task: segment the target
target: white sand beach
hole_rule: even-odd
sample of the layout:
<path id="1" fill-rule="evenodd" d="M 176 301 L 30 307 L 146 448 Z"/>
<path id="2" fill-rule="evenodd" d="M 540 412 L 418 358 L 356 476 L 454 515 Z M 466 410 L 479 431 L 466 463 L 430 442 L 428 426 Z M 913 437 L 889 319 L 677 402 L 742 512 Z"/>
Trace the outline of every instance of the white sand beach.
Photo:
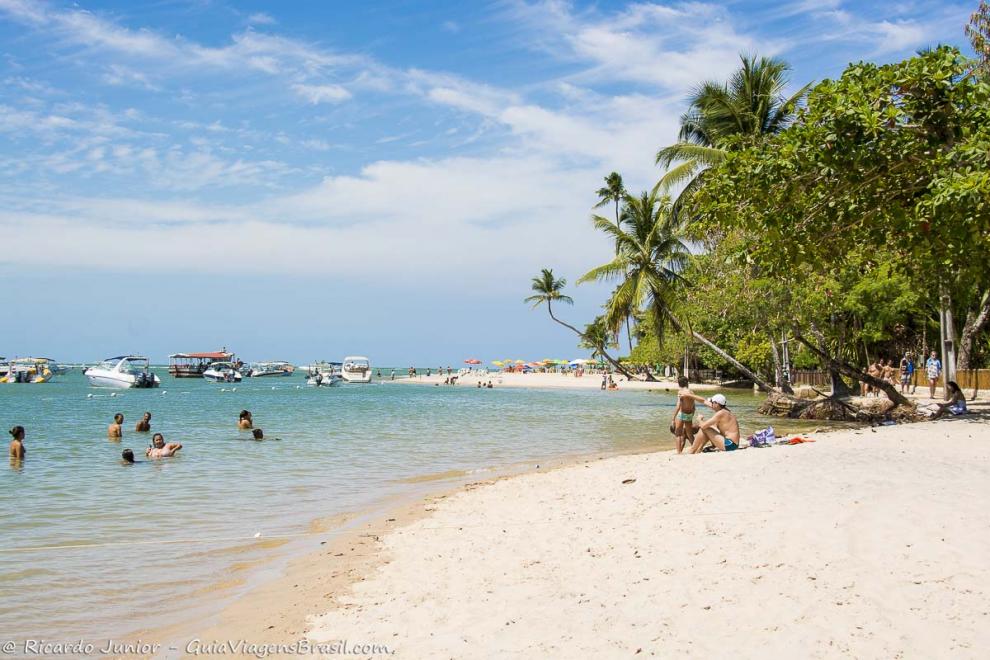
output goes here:
<path id="1" fill-rule="evenodd" d="M 382 523 L 373 554 L 359 552 L 360 572 L 322 595 L 322 609 L 311 603 L 307 635 L 312 640 L 356 640 L 389 644 L 400 658 L 521 656 L 566 658 L 650 656 L 747 657 L 984 657 L 990 642 L 990 529 L 986 505 L 990 497 L 990 424 L 974 416 L 947 421 L 815 434 L 816 443 L 682 457 L 666 452 L 610 458 L 478 484 L 418 504 L 420 514 L 407 523 Z M 348 559 L 325 551 L 303 569 L 313 575 L 346 575 Z"/>
<path id="2" fill-rule="evenodd" d="M 478 382 L 486 383 L 491 381 L 494 387 L 533 388 L 601 389 L 602 378 L 601 374 L 586 374 L 579 378 L 572 374 L 552 373 L 495 373 L 487 374 L 472 372 L 458 376 L 457 387 L 469 386 L 476 387 Z M 676 380 L 660 380 L 651 382 L 638 380 L 628 380 L 620 374 L 614 374 L 613 378 L 618 390 L 623 391 L 635 390 L 646 391 L 652 390 L 677 392 L 678 387 Z M 399 384 L 426 385 L 443 385 L 446 376 L 435 374 L 430 376 L 420 375 L 410 378 L 400 378 L 393 381 L 385 381 Z M 708 391 L 718 389 L 717 385 L 691 383 L 691 389 L 697 391 Z"/>

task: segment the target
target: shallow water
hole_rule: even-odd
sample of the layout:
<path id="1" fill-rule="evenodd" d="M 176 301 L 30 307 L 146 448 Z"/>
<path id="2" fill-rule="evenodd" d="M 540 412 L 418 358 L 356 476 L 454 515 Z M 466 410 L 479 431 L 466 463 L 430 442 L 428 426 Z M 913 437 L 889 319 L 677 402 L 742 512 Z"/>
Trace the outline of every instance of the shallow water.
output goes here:
<path id="1" fill-rule="evenodd" d="M 172 604 L 190 605 L 204 589 L 271 551 L 251 538 L 259 532 L 265 537 L 305 532 L 312 519 L 358 509 L 421 486 L 423 478 L 573 455 L 671 447 L 667 426 L 673 410 L 674 395 L 662 393 L 444 387 L 377 384 L 326 389 L 306 388 L 301 377 L 249 380 L 231 388 L 193 379 L 174 379 L 160 370 L 163 386 L 158 390 L 126 390 L 111 398 L 109 390 L 91 388 L 78 371 L 44 385 L 0 385 L 0 425 L 5 429 L 19 423 L 27 428 L 27 459 L 0 472 L 0 638 L 100 639 L 154 626 L 153 615 Z M 130 431 L 145 410 L 153 412 L 152 428 L 185 445 L 177 457 L 125 466 L 120 463 L 121 448 L 130 447 L 140 459 L 151 436 Z M 747 433 L 780 420 L 769 420 L 754 413 L 758 398 L 734 391 L 727 394 Z M 258 443 L 236 428 L 237 413 L 248 408 L 267 439 Z M 105 429 L 116 411 L 125 414 L 123 442 L 108 442 Z"/>

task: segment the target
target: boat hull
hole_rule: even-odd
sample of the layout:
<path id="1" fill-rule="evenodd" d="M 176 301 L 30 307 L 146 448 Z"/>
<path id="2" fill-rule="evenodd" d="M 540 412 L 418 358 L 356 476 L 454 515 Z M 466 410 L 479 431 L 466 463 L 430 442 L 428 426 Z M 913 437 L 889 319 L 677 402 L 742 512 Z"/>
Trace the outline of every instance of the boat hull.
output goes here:
<path id="1" fill-rule="evenodd" d="M 86 376 L 91 386 L 95 387 L 121 389 L 145 389 L 159 387 L 160 381 L 156 375 L 149 374 L 150 378 L 138 379 L 131 375 L 116 374 L 108 373 L 93 373 L 87 371 Z"/>

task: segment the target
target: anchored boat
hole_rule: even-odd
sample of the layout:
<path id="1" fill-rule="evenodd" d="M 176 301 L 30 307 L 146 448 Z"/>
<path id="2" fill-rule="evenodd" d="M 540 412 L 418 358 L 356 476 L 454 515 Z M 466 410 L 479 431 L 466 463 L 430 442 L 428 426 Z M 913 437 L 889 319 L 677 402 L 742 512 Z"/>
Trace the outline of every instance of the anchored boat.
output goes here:
<path id="1" fill-rule="evenodd" d="M 234 363 L 223 361 L 217 361 L 210 364 L 208 368 L 204 371 L 202 375 L 205 379 L 213 382 L 230 383 L 240 382 L 242 379 L 242 374 L 238 371 L 237 367 Z"/>
<path id="2" fill-rule="evenodd" d="M 370 361 L 367 357 L 359 356 L 349 356 L 344 358 L 341 373 L 343 380 L 347 383 L 370 383 L 372 379 L 372 374 Z"/>
<path id="3" fill-rule="evenodd" d="M 214 362 L 232 362 L 235 354 L 227 352 L 225 348 L 219 351 L 195 353 L 178 353 L 169 356 L 169 373 L 175 378 L 201 378 Z"/>
<path id="4" fill-rule="evenodd" d="M 93 387 L 127 388 L 152 388 L 160 386 L 160 379 L 150 369 L 149 358 L 142 356 L 129 355 L 109 358 L 103 361 L 97 366 L 88 368 L 83 372 Z"/>

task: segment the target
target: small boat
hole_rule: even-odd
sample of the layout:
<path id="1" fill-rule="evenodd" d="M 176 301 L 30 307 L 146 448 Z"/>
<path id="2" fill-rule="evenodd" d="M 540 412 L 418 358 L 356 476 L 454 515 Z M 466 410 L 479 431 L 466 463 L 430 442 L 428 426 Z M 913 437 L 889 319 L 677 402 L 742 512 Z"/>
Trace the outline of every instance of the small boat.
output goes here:
<path id="1" fill-rule="evenodd" d="M 372 373 L 370 361 L 367 357 L 359 356 L 349 356 L 344 358 L 341 371 L 341 375 L 344 381 L 351 384 L 362 383 L 370 383 L 372 379 Z"/>
<path id="2" fill-rule="evenodd" d="M 202 375 L 205 379 L 213 382 L 228 383 L 241 382 L 242 376 L 235 364 L 227 361 L 216 361 L 211 363 Z"/>
<path id="3" fill-rule="evenodd" d="M 292 364 L 282 361 L 270 361 L 268 362 L 259 362 L 250 364 L 244 375 L 251 378 L 264 377 L 287 377 L 293 375 L 295 368 Z"/>
<path id="4" fill-rule="evenodd" d="M 54 377 L 67 370 L 48 358 L 29 358 L 12 359 L 8 364 L 6 374 L 0 377 L 0 383 L 41 383 L 50 382 Z"/>
<path id="5" fill-rule="evenodd" d="M 341 374 L 341 363 L 325 362 L 321 361 L 312 364 L 307 367 L 307 385 L 321 387 L 335 387 L 341 385 L 343 381 Z"/>
<path id="6" fill-rule="evenodd" d="M 85 369 L 83 373 L 93 387 L 130 388 L 152 388 L 160 386 L 160 379 L 150 370 L 149 359 L 142 356 L 128 355 L 114 357 L 106 359 L 96 366 Z"/>
<path id="7" fill-rule="evenodd" d="M 226 351 L 224 347 L 221 351 L 194 353 L 180 353 L 169 355 L 169 373 L 176 378 L 201 378 L 214 362 L 234 362 L 234 354 Z"/>

